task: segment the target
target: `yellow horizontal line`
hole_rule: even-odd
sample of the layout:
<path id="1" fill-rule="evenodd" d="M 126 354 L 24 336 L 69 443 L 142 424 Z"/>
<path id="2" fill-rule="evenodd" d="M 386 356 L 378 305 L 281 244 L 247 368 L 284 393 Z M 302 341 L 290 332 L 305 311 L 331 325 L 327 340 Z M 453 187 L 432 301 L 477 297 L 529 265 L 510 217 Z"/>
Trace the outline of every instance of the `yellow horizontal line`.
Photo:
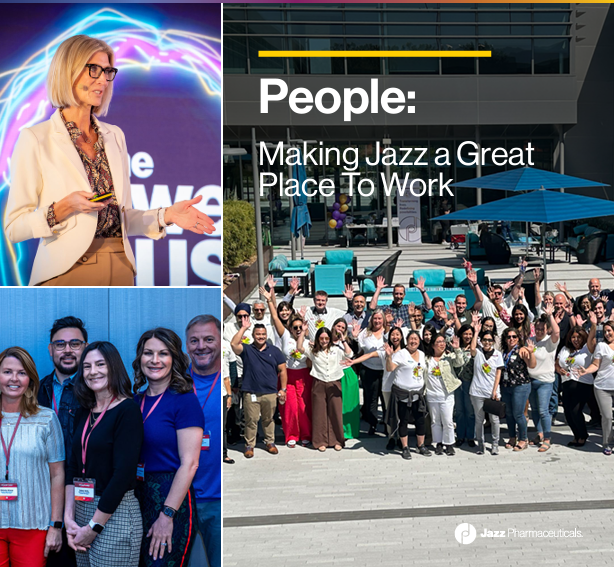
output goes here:
<path id="1" fill-rule="evenodd" d="M 259 51 L 258 54 L 260 58 L 279 57 L 432 57 L 491 57 L 491 51 L 457 51 L 453 50 L 445 51 L 430 51 L 428 50 L 422 51 L 415 50 L 409 51 L 320 51 Z"/>

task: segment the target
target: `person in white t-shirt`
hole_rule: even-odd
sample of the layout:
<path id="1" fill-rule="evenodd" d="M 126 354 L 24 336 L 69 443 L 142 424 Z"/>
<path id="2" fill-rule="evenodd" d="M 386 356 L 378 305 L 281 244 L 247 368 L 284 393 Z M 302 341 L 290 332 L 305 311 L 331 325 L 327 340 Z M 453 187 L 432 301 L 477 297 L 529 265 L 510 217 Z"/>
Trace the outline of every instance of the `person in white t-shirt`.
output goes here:
<path id="1" fill-rule="evenodd" d="M 386 345 L 386 370 L 392 374 L 393 380 L 392 388 L 397 404 L 398 428 L 404 459 L 411 459 L 411 454 L 408 444 L 408 428 L 410 417 L 413 416 L 416 430 L 417 444 L 417 449 L 420 454 L 429 457 L 431 453 L 425 444 L 426 424 L 426 403 L 424 397 L 424 371 L 426 367 L 426 359 L 424 353 L 419 349 L 420 343 L 420 337 L 416 330 L 411 330 L 408 336 L 407 348 L 395 349 L 390 345 Z"/>
<path id="2" fill-rule="evenodd" d="M 588 367 L 591 363 L 596 344 L 596 316 L 591 311 L 591 329 L 589 334 L 580 326 L 575 326 L 570 329 L 565 340 L 565 345 L 561 350 L 555 363 L 556 372 L 561 375 L 562 385 L 563 406 L 566 420 L 574 435 L 574 439 L 566 444 L 571 447 L 582 447 L 586 442 L 588 435 L 583 409 L 590 398 L 593 388 L 593 374 L 580 373 L 582 369 Z"/>
<path id="3" fill-rule="evenodd" d="M 484 454 L 485 450 L 484 440 L 484 420 L 485 416 L 484 407 L 485 401 L 489 399 L 500 400 L 499 384 L 504 366 L 504 361 L 501 352 L 495 349 L 495 334 L 490 330 L 482 331 L 481 322 L 475 319 L 472 323 L 474 330 L 474 334 L 471 345 L 471 354 L 474 358 L 473 377 L 469 391 L 470 398 L 474 408 L 476 437 L 478 444 L 476 454 Z M 492 413 L 489 417 L 491 424 L 492 444 L 491 455 L 499 455 L 498 446 L 500 435 L 500 418 Z M 478 336 L 482 346 L 478 348 Z"/>
<path id="4" fill-rule="evenodd" d="M 535 323 L 535 343 L 528 341 L 527 347 L 534 350 L 536 361 L 536 367 L 527 369 L 532 380 L 531 387 L 531 393 L 529 397 L 533 420 L 538 432 L 531 444 L 540 446 L 538 452 L 546 452 L 551 446 L 551 424 L 552 418 L 549 407 L 552 394 L 553 384 L 555 380 L 555 365 L 556 353 L 560 340 L 560 332 L 558 324 L 553 315 L 554 311 L 554 304 L 544 304 L 543 313 Z"/>
<path id="5" fill-rule="evenodd" d="M 612 448 L 614 444 L 612 428 L 612 410 L 614 398 L 614 322 L 608 321 L 603 324 L 604 341 L 597 344 L 593 357 L 593 361 L 591 365 L 579 371 L 581 375 L 597 372 L 594 381 L 594 391 L 601 413 L 603 453 L 608 456 L 612 454 Z"/>

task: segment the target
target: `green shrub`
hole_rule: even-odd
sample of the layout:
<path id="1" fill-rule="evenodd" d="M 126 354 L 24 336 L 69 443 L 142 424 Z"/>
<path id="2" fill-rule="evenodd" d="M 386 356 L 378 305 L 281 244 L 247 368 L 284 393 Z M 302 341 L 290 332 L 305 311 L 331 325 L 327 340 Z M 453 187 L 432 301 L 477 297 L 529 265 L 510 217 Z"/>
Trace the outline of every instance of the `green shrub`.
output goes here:
<path id="1" fill-rule="evenodd" d="M 224 202 L 223 211 L 223 231 L 224 235 L 223 254 L 224 271 L 228 272 L 250 259 L 256 252 L 255 214 L 253 206 L 249 203 L 245 201 L 233 200 L 228 200 Z"/>

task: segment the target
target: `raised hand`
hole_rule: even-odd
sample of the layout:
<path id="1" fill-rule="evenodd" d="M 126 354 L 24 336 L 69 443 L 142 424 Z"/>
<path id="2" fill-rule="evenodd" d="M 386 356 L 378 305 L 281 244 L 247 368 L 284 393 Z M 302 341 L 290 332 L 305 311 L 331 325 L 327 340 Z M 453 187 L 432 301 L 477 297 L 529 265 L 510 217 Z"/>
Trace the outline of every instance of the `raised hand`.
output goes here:
<path id="1" fill-rule="evenodd" d="M 518 265 L 519 269 L 521 274 L 524 274 L 528 265 L 527 259 L 523 257 L 519 260 Z"/>
<path id="2" fill-rule="evenodd" d="M 479 325 L 481 329 L 481 318 L 478 312 L 472 312 L 472 316 L 471 314 L 472 319 L 471 326 L 475 329 L 477 329 L 478 324 Z"/>
<path id="3" fill-rule="evenodd" d="M 548 304 L 543 308 L 543 312 L 549 317 L 554 313 L 554 305 L 552 304 Z"/>
<path id="4" fill-rule="evenodd" d="M 526 347 L 531 353 L 535 348 L 535 342 L 530 339 L 527 339 L 526 343 Z"/>
<path id="5" fill-rule="evenodd" d="M 502 285 L 503 290 L 506 291 L 510 289 L 514 284 L 514 282 L 510 280 L 511 281 L 508 281 L 503 284 Z"/>
<path id="6" fill-rule="evenodd" d="M 493 287 L 491 286 L 490 285 L 487 289 L 487 294 L 490 300 L 493 302 L 495 301 L 495 291 Z"/>
<path id="7" fill-rule="evenodd" d="M 451 341 L 451 345 L 453 349 L 457 349 L 461 346 L 460 345 L 459 337 L 455 335 L 452 339 Z"/>
<path id="8" fill-rule="evenodd" d="M 537 267 L 533 269 L 533 271 L 535 282 L 539 282 L 540 279 L 541 269 L 540 267 Z"/>
<path id="9" fill-rule="evenodd" d="M 378 276 L 376 282 L 376 289 L 379 290 L 380 290 L 386 287 L 385 280 L 385 278 L 381 276 Z"/>
<path id="10" fill-rule="evenodd" d="M 562 293 L 566 294 L 567 292 L 566 284 L 565 282 L 561 283 L 560 282 L 556 282 L 554 285 L 556 289 Z"/>
<path id="11" fill-rule="evenodd" d="M 584 327 L 585 323 L 586 325 L 587 320 L 586 320 L 581 317 L 581 315 L 577 315 L 575 318 L 575 324 L 578 326 Z"/>
<path id="12" fill-rule="evenodd" d="M 353 285 L 349 284 L 346 284 L 343 295 L 348 301 L 352 301 L 352 300 L 354 296 L 354 292 Z"/>
<path id="13" fill-rule="evenodd" d="M 404 326 L 404 322 L 402 318 L 397 318 L 397 320 L 395 322 L 395 326 L 399 328 L 403 327 Z"/>
<path id="14" fill-rule="evenodd" d="M 415 284 L 415 287 L 421 291 L 422 292 L 424 292 L 425 288 L 425 278 L 421 276 Z"/>
<path id="15" fill-rule="evenodd" d="M 597 317 L 594 311 L 589 311 L 588 316 L 591 325 L 596 325 L 597 323 Z"/>
<path id="16" fill-rule="evenodd" d="M 260 285 L 259 290 L 260 295 L 264 297 L 267 301 L 267 302 L 270 301 L 272 296 L 270 291 L 267 291 L 265 287 Z"/>
<path id="17" fill-rule="evenodd" d="M 467 271 L 466 276 L 469 282 L 475 285 L 477 285 L 477 280 L 478 280 L 477 276 L 477 272 L 474 270 L 471 270 Z"/>
<path id="18" fill-rule="evenodd" d="M 472 270 L 472 263 L 465 258 L 464 257 L 461 266 L 461 267 L 465 269 L 466 271 L 467 272 Z"/>
<path id="19" fill-rule="evenodd" d="M 304 320 L 307 311 L 307 307 L 308 306 L 304 305 L 299 309 L 299 313 L 302 319 Z"/>
<path id="20" fill-rule="evenodd" d="M 275 287 L 275 279 L 272 274 L 269 273 L 265 279 L 265 287 L 267 284 L 271 291 L 274 291 Z"/>
<path id="21" fill-rule="evenodd" d="M 455 306 L 454 302 L 451 301 L 447 303 L 447 312 L 454 317 L 458 316 L 457 315 L 456 307 Z"/>
<path id="22" fill-rule="evenodd" d="M 600 297 L 600 299 L 606 303 L 606 305 L 609 300 L 609 297 L 607 293 L 602 293 Z"/>
<path id="23" fill-rule="evenodd" d="M 392 356 L 393 352 L 393 349 L 391 345 L 385 342 L 384 347 L 386 354 L 386 356 Z"/>
<path id="24" fill-rule="evenodd" d="M 352 336 L 356 339 L 360 333 L 361 331 L 361 325 L 356 321 L 354 321 L 352 325 L 351 332 L 352 330 Z"/>
<path id="25" fill-rule="evenodd" d="M 292 295 L 296 295 L 301 291 L 299 287 L 300 285 L 300 280 L 297 276 L 293 276 L 290 281 L 290 292 Z"/>
<path id="26" fill-rule="evenodd" d="M 390 326 L 393 322 L 393 315 L 391 311 L 390 310 L 386 310 L 385 315 L 385 320 L 386 324 Z"/>
<path id="27" fill-rule="evenodd" d="M 562 309 L 558 311 L 555 311 L 554 314 L 554 318 L 557 323 L 561 323 L 562 319 L 563 320 L 565 313 L 566 312 Z"/>
<path id="28" fill-rule="evenodd" d="M 519 291 L 519 299 L 523 300 L 525 296 L 525 291 L 523 287 L 521 287 Z"/>
<path id="29" fill-rule="evenodd" d="M 572 302 L 568 300 L 565 304 L 564 308 L 565 312 L 572 316 L 573 313 L 573 304 Z"/>
<path id="30" fill-rule="evenodd" d="M 408 306 L 408 315 L 411 317 L 415 316 L 416 307 L 414 302 L 410 302 Z"/>

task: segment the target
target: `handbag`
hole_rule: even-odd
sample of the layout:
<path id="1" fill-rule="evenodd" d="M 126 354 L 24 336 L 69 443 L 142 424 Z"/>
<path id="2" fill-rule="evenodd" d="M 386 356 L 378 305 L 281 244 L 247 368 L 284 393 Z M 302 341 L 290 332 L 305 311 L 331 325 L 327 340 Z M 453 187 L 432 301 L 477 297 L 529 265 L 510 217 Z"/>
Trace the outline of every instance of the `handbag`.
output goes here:
<path id="1" fill-rule="evenodd" d="M 495 400 L 491 398 L 484 400 L 483 408 L 486 413 L 498 416 L 500 419 L 504 419 L 506 415 L 506 405 L 504 402 Z"/>

